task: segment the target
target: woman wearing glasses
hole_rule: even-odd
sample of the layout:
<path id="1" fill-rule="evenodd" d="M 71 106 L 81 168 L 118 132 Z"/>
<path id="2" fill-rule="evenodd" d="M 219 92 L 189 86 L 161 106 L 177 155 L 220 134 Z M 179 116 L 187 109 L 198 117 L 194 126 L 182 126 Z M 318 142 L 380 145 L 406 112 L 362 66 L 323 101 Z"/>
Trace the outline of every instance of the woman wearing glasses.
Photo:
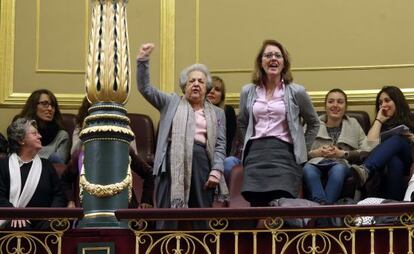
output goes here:
<path id="1" fill-rule="evenodd" d="M 10 153 L 9 157 L 0 160 L 0 207 L 13 207 L 17 208 L 34 207 L 64 207 L 66 202 L 62 192 L 58 176 L 52 165 L 48 160 L 40 158 L 38 154 L 42 147 L 41 140 L 42 137 L 38 131 L 36 123 L 34 120 L 26 118 L 18 118 L 9 125 L 7 132 Z M 20 228 L 38 230 L 44 230 L 49 228 L 49 221 L 35 220 L 14 219 L 16 220 L 6 221 L 0 220 L 0 227 L 5 227 L 9 229 Z"/>
<path id="2" fill-rule="evenodd" d="M 319 120 L 308 95 L 303 87 L 294 83 L 290 70 L 290 61 L 288 53 L 281 43 L 274 40 L 265 40 L 255 59 L 255 67 L 252 77 L 252 84 L 248 84 L 243 87 L 240 97 L 240 110 L 238 122 L 244 141 L 243 159 L 244 173 L 242 195 L 253 206 L 269 206 L 270 201 L 283 197 L 298 197 L 302 182 L 302 169 L 300 165 L 307 161 L 307 152 L 311 147 L 319 128 Z M 302 126 L 301 117 L 307 126 L 305 134 Z"/>
<path id="3" fill-rule="evenodd" d="M 39 153 L 39 157 L 48 159 L 53 163 L 66 163 L 69 157 L 70 147 L 70 141 L 68 133 L 64 130 L 62 121 L 63 121 L 57 100 L 54 94 L 50 91 L 46 89 L 40 89 L 33 92 L 32 93 L 27 100 L 21 112 L 14 119 L 25 117 L 31 119 L 36 120 L 39 132 L 42 137 L 41 141 L 42 143 L 42 148 Z"/>

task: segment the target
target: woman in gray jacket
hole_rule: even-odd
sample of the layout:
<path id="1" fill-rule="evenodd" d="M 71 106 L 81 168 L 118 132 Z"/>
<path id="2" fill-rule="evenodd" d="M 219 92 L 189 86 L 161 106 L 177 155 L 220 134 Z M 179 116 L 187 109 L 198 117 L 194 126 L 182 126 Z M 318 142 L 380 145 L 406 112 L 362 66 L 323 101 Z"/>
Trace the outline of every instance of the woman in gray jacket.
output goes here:
<path id="1" fill-rule="evenodd" d="M 297 197 L 302 184 L 302 169 L 300 165 L 307 161 L 307 152 L 310 148 L 319 129 L 319 120 L 308 95 L 303 87 L 294 83 L 290 70 L 290 60 L 287 50 L 278 42 L 273 39 L 264 41 L 255 61 L 255 69 L 253 73 L 252 84 L 248 84 L 243 87 L 240 97 L 240 110 L 238 122 L 244 141 L 243 163 L 244 169 L 244 177 L 242 189 L 242 194 L 246 200 L 250 202 L 251 206 L 267 206 L 270 201 L 283 197 Z M 306 133 L 303 128 L 302 118 L 307 125 Z"/>
<path id="2" fill-rule="evenodd" d="M 141 46 L 137 59 L 137 81 L 138 89 L 145 99 L 160 111 L 160 120 L 153 172 L 156 178 L 156 186 L 155 191 L 157 208 L 208 207 L 212 207 L 214 190 L 219 185 L 222 195 L 228 195 L 223 175 L 223 162 L 226 151 L 226 125 L 224 111 L 210 103 L 206 98 L 207 94 L 212 87 L 211 77 L 206 67 L 201 64 L 195 64 L 188 67 L 181 72 L 180 79 L 180 87 L 185 95 L 181 96 L 174 93 L 170 94 L 165 93 L 150 85 L 149 76 L 149 57 L 154 47 L 150 42 Z"/>
<path id="3" fill-rule="evenodd" d="M 329 91 L 325 97 L 325 107 L 326 113 L 320 117 L 320 121 L 321 127 L 309 153 L 310 160 L 304 165 L 304 181 L 307 192 L 306 197 L 311 200 L 323 204 L 332 204 L 339 198 L 342 191 L 343 184 L 350 171 L 350 163 L 357 163 L 361 153 L 370 151 L 377 144 L 379 139 L 368 141 L 367 137 L 356 119 L 349 117 L 345 114 L 347 107 L 347 95 L 340 89 L 335 88 Z M 321 176 L 327 176 L 327 181 L 325 187 L 322 186 Z"/>

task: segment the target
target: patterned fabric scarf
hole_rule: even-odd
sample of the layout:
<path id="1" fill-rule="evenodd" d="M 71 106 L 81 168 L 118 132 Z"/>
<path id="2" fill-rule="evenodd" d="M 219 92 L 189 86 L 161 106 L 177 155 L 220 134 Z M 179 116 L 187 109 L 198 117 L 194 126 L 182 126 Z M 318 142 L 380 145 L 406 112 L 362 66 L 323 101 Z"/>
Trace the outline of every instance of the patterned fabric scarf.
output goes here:
<path id="1" fill-rule="evenodd" d="M 172 123 L 170 159 L 171 164 L 170 168 L 171 180 L 171 195 L 170 199 L 172 208 L 184 208 L 188 207 L 189 196 L 191 181 L 193 150 L 195 131 L 195 114 L 191 106 L 185 97 L 183 96 L 179 104 Z M 217 133 L 216 128 L 217 118 L 213 106 L 208 102 L 204 102 L 204 112 L 207 124 L 207 153 L 210 161 L 212 162 L 214 158 L 214 152 Z"/>

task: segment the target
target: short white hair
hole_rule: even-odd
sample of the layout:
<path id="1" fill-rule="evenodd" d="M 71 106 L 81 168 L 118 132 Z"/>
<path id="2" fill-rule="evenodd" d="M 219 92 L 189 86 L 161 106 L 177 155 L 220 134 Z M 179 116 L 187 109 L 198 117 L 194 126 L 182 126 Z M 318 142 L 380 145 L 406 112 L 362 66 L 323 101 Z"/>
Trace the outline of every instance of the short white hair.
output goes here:
<path id="1" fill-rule="evenodd" d="M 186 84 L 187 84 L 189 74 L 195 71 L 199 71 L 203 73 L 205 75 L 206 79 L 206 89 L 208 94 L 211 89 L 212 89 L 212 80 L 211 75 L 206 65 L 197 63 L 189 66 L 182 70 L 180 74 L 179 85 L 184 94 Z"/>

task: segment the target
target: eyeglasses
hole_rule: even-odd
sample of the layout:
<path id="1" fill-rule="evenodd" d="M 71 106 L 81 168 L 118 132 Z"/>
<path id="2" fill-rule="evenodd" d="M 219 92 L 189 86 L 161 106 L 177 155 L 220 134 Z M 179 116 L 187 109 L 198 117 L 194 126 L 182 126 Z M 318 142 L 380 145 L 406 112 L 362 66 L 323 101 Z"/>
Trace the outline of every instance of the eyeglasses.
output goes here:
<path id="1" fill-rule="evenodd" d="M 48 102 L 50 101 L 41 101 L 37 103 L 42 106 L 44 108 L 48 108 L 50 106 L 53 108 L 55 108 L 55 104 L 53 103 Z"/>
<path id="2" fill-rule="evenodd" d="M 275 57 L 277 58 L 275 59 L 283 59 L 283 55 L 279 52 L 266 52 L 268 53 L 263 53 L 263 58 L 270 59 L 274 56 Z"/>

